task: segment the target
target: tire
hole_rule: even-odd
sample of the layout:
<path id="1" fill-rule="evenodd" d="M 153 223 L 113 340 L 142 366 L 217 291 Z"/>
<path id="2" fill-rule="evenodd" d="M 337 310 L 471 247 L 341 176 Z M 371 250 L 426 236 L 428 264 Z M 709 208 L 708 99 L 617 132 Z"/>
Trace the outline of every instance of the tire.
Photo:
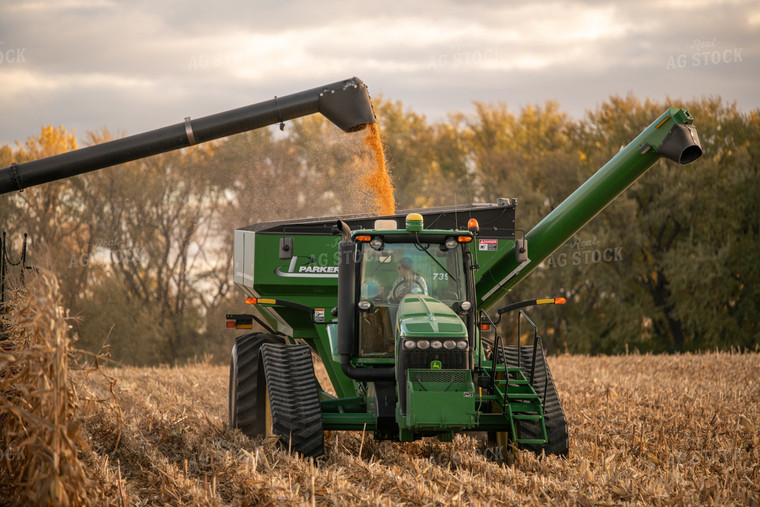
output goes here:
<path id="1" fill-rule="evenodd" d="M 545 426 L 547 433 L 547 444 L 525 444 L 520 447 L 527 449 L 539 456 L 543 453 L 567 457 L 569 453 L 569 442 L 566 417 L 560 402 L 550 370 L 543 353 L 543 349 L 539 347 L 536 354 L 536 360 L 533 383 L 533 388 L 542 400 Z M 541 431 L 540 426 L 537 422 L 525 420 L 517 420 L 516 427 L 520 438 L 536 439 L 541 438 Z M 520 368 L 529 381 L 533 351 L 533 345 L 520 346 Z M 501 362 L 506 355 L 507 366 L 518 367 L 518 346 L 505 346 L 500 349 L 504 355 L 500 355 Z"/>
<path id="2" fill-rule="evenodd" d="M 318 457 L 324 453 L 324 435 L 321 406 L 319 398 L 319 386 L 314 372 L 311 349 L 306 345 L 263 344 L 259 354 L 259 380 L 258 384 L 259 398 L 267 401 L 257 406 L 257 430 L 264 435 L 278 435 L 280 446 L 307 457 Z"/>
<path id="3" fill-rule="evenodd" d="M 237 338 L 232 350 L 230 367 L 228 416 L 230 428 L 238 428 L 245 434 L 252 437 L 256 435 L 257 421 L 259 350 L 264 343 L 284 343 L 281 338 L 271 334 L 263 333 L 250 333 Z"/>

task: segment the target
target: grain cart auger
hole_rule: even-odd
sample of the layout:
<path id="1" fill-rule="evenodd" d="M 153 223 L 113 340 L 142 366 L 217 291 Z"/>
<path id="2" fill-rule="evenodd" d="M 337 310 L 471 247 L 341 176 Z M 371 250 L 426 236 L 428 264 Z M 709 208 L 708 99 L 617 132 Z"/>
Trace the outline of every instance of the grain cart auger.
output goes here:
<path id="1" fill-rule="evenodd" d="M 324 453 L 324 430 L 373 431 L 375 438 L 408 441 L 431 435 L 448 442 L 459 432 L 486 434 L 494 449 L 507 455 L 516 446 L 540 453 L 565 455 L 569 452 L 566 419 L 539 342 L 513 346 L 504 346 L 500 336 L 489 342 L 481 330 L 489 327 L 508 311 L 520 311 L 519 318 L 531 323 L 521 308 L 535 304 L 564 302 L 559 298 L 538 299 L 494 309 L 499 299 L 557 249 L 662 157 L 687 165 L 703 153 L 689 111 L 671 107 L 524 236 L 515 233 L 515 200 L 422 210 L 377 217 L 323 218 L 255 224 L 235 231 L 233 269 L 235 283 L 246 295 L 253 313 L 228 315 L 228 327 L 251 328 L 254 320 L 268 331 L 237 337 L 231 356 L 229 403 L 230 424 L 250 435 L 278 435 L 284 446 L 311 457 Z M 311 353 L 319 355 L 329 377 L 334 395 L 321 386 L 315 376 Z"/>
<path id="2" fill-rule="evenodd" d="M 376 122 L 366 87 L 360 79 L 355 77 L 324 86 L 192 120 L 188 116 L 184 122 L 61 154 L 0 169 L 0 194 L 52 181 L 182 148 L 235 134 L 260 128 L 319 112 L 344 131 L 349 132 L 363 129 L 367 124 Z"/>

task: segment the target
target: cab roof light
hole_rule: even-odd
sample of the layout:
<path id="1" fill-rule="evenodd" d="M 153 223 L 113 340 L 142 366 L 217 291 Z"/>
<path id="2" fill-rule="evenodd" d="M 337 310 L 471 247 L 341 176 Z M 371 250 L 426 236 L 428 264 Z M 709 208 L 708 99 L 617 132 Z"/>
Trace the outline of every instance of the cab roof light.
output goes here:
<path id="1" fill-rule="evenodd" d="M 379 230 L 397 230 L 398 225 L 395 219 L 379 219 L 374 222 L 374 229 Z"/>
<path id="2" fill-rule="evenodd" d="M 469 231 L 474 234 L 478 234 L 479 232 L 479 224 L 476 218 L 470 218 L 467 226 Z"/>
<path id="3" fill-rule="evenodd" d="M 462 243 L 466 243 L 471 242 L 473 238 L 470 236 L 458 236 L 457 239 L 458 242 Z"/>
<path id="4" fill-rule="evenodd" d="M 370 235 L 359 235 L 354 239 L 359 242 L 370 242 L 372 238 Z"/>
<path id="5" fill-rule="evenodd" d="M 382 238 L 378 237 L 374 237 L 370 242 L 370 246 L 375 250 L 378 251 L 382 251 L 384 247 L 384 243 Z"/>

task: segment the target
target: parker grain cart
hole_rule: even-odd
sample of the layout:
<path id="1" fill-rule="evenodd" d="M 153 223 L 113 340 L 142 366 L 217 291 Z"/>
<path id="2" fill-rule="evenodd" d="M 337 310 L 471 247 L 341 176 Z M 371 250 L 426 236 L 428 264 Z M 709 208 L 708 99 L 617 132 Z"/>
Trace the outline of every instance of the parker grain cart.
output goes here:
<path id="1" fill-rule="evenodd" d="M 531 344 L 509 346 L 498 336 L 486 338 L 504 313 L 519 311 L 518 323 L 533 324 L 522 308 L 534 305 L 564 303 L 561 298 L 534 299 L 496 308 L 499 300 L 662 157 L 687 165 L 703 154 L 691 116 L 687 110 L 670 108 L 525 235 L 515 225 L 516 200 L 419 210 L 378 217 L 335 217 L 255 224 L 235 231 L 233 277 L 253 310 L 249 314 L 227 314 L 228 328 L 250 329 L 256 321 L 265 330 L 237 337 L 230 359 L 229 424 L 249 435 L 277 435 L 284 446 L 309 457 L 324 453 L 324 430 L 372 431 L 376 439 L 408 441 L 431 436 L 447 442 L 460 432 L 484 433 L 505 458 L 515 446 L 540 453 L 565 455 L 569 452 L 566 420 L 536 330 Z M 321 111 L 346 132 L 375 121 L 366 88 L 356 77 L 342 82 L 149 132 L 0 170 L 0 193 L 7 192 Z M 335 394 L 328 393 L 314 376 L 313 352 L 321 358 Z"/>

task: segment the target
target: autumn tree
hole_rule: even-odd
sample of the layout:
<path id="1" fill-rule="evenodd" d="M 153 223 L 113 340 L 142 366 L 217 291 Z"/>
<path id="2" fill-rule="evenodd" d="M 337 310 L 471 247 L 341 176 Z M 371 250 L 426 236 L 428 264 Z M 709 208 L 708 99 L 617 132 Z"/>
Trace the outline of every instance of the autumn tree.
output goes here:
<path id="1" fill-rule="evenodd" d="M 25 232 L 30 234 L 30 254 L 34 255 L 35 262 L 44 264 L 55 271 L 58 275 L 64 300 L 69 308 L 76 309 L 79 297 L 86 289 L 91 270 L 88 260 L 94 248 L 94 238 L 92 217 L 84 202 L 86 187 L 83 180 L 74 178 L 49 183 L 0 196 L 0 229 L 9 233 L 9 237 L 19 236 Z M 23 146 L 19 145 L 13 150 L 6 146 L 0 150 L 3 168 L 13 163 L 20 163 L 66 152 L 78 148 L 75 136 L 61 127 L 44 126 L 39 135 L 28 139 Z"/>
<path id="2" fill-rule="evenodd" d="M 82 345 L 96 350 L 109 343 L 115 359 L 137 363 L 176 363 L 207 351 L 224 360 L 235 334 L 223 328 L 223 314 L 248 311 L 230 278 L 234 229 L 258 222 L 318 216 L 376 213 L 362 180 L 374 163 L 362 132 L 346 134 L 318 114 L 286 123 L 284 132 L 274 127 L 232 136 L 212 145 L 178 151 L 0 196 L 0 226 L 15 236 L 30 232 L 35 262 L 43 251 L 58 275 Z M 662 160 L 504 298 L 505 302 L 544 296 L 566 296 L 568 305 L 530 311 L 543 330 L 547 349 L 589 353 L 619 353 L 627 350 L 668 351 L 757 346 L 760 332 L 756 311 L 760 281 L 757 258 L 760 205 L 754 196 L 760 188 L 760 112 L 745 113 L 715 97 L 679 104 L 693 112 L 705 155 L 686 168 Z M 400 103 L 377 97 L 374 101 L 399 209 L 494 201 L 500 197 L 518 198 L 517 227 L 528 231 L 647 126 L 667 106 L 630 96 L 612 97 L 580 119 L 570 118 L 554 101 L 510 110 L 505 103 L 475 105 L 474 113 L 454 113 L 434 123 Z M 61 128 L 44 127 L 40 135 L 13 149 L 0 146 L 1 166 L 75 149 L 75 137 Z M 107 130 L 89 134 L 84 144 L 100 143 L 112 138 Z"/>

